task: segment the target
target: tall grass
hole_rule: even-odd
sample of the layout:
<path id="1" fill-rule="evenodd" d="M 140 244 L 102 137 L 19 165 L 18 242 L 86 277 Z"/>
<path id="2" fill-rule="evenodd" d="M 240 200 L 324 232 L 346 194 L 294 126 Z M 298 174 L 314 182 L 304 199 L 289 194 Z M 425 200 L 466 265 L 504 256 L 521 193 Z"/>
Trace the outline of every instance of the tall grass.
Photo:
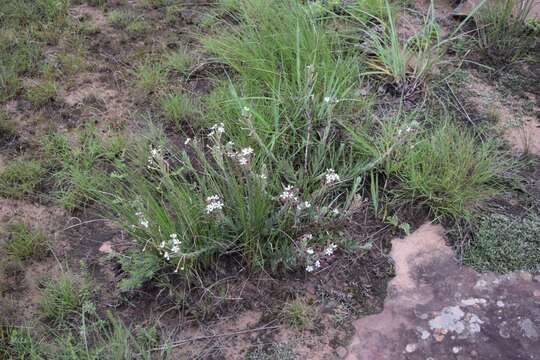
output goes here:
<path id="1" fill-rule="evenodd" d="M 527 25 L 527 18 L 533 4 L 534 0 L 496 0 L 486 2 L 481 10 L 476 13 L 474 18 L 478 28 L 478 43 L 481 50 L 494 60 L 510 63 L 524 56 L 530 47 L 534 45 L 534 38 L 528 34 Z"/>

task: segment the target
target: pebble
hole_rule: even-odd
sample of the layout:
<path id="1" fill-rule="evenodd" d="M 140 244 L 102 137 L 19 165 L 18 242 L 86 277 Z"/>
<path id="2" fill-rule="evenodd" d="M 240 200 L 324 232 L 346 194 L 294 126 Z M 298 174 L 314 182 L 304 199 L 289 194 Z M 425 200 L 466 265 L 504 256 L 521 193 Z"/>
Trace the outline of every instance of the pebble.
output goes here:
<path id="1" fill-rule="evenodd" d="M 457 354 L 463 349 L 460 347 L 456 346 L 452 348 L 452 352 L 455 354 Z"/>
<path id="2" fill-rule="evenodd" d="M 496 305 L 499 307 L 504 307 L 505 305 L 503 301 L 499 300 L 496 302 Z"/>
<path id="3" fill-rule="evenodd" d="M 348 354 L 348 353 L 347 349 L 341 346 L 336 349 L 336 351 L 337 355 L 341 358 L 345 358 Z"/>
<path id="4" fill-rule="evenodd" d="M 405 349 L 407 353 L 412 353 L 412 352 L 416 351 L 417 347 L 417 345 L 415 344 L 408 344 Z"/>

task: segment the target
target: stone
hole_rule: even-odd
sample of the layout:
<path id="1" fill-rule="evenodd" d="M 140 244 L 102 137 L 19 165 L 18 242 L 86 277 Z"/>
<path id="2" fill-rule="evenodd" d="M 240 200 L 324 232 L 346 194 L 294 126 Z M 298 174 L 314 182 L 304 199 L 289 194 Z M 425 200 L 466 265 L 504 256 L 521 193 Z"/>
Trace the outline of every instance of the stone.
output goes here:
<path id="1" fill-rule="evenodd" d="M 407 353 L 411 353 L 415 351 L 416 351 L 417 347 L 417 345 L 415 344 L 407 344 L 405 350 Z"/>
<path id="2" fill-rule="evenodd" d="M 339 358 L 343 359 L 348 356 L 348 352 L 346 348 L 342 346 L 336 348 L 336 352 L 339 357 Z"/>
<path id="3" fill-rule="evenodd" d="M 523 335 L 532 340 L 534 340 L 538 339 L 539 335 L 538 334 L 538 330 L 533 322 L 528 318 L 519 321 L 518 323 L 522 331 Z"/>
<path id="4" fill-rule="evenodd" d="M 451 306 L 443 309 L 439 315 L 429 321 L 429 325 L 431 329 L 437 329 L 444 330 L 451 331 L 455 332 L 459 334 L 465 330 L 465 326 L 461 320 L 465 314 L 459 306 Z"/>
<path id="5" fill-rule="evenodd" d="M 540 291 L 539 281 L 529 281 L 528 277 L 516 272 L 510 276 L 491 273 L 482 275 L 469 267 L 460 265 L 455 259 L 455 255 L 446 244 L 442 227 L 426 224 L 405 238 L 393 240 L 390 255 L 394 260 L 396 277 L 390 281 L 382 312 L 361 318 L 354 322 L 355 331 L 348 349 L 347 360 L 367 359 L 392 360 L 409 358 L 414 359 L 460 360 L 479 359 L 529 359 L 531 354 L 540 354 L 540 321 L 538 309 L 540 298 L 532 296 L 535 291 Z"/>

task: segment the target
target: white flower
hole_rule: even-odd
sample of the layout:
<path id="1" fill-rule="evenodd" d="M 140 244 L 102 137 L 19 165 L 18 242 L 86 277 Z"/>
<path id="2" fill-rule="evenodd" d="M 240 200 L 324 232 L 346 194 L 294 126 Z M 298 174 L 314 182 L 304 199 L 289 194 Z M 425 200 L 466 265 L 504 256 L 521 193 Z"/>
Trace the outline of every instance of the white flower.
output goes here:
<path id="1" fill-rule="evenodd" d="M 314 271 L 314 267 L 310 265 L 309 265 L 308 266 L 307 265 L 305 269 L 307 272 L 311 272 L 310 273 Z"/>
<path id="2" fill-rule="evenodd" d="M 331 100 L 331 98 L 327 96 L 326 98 L 325 96 L 323 101 L 326 103 L 329 103 Z"/>
<path id="3" fill-rule="evenodd" d="M 170 260 L 170 256 L 169 252 L 166 251 L 163 256 L 168 262 Z"/>
<path id="4" fill-rule="evenodd" d="M 286 202 L 290 200 L 296 201 L 297 199 L 297 198 L 294 194 L 294 190 L 293 186 L 289 185 L 285 187 L 283 192 L 279 195 L 279 197 L 282 201 Z"/>
<path id="5" fill-rule="evenodd" d="M 304 234 L 301 239 L 304 241 L 309 241 L 313 239 L 313 235 L 310 233 L 306 233 L 308 234 Z"/>
<path id="6" fill-rule="evenodd" d="M 337 245 L 333 243 L 332 243 L 325 249 L 324 254 L 324 255 L 329 256 L 331 256 L 335 251 L 337 247 Z"/>
<path id="7" fill-rule="evenodd" d="M 326 170 L 325 179 L 326 185 L 331 185 L 340 181 L 340 176 L 336 173 L 334 169 L 328 169 Z"/>
<path id="8" fill-rule="evenodd" d="M 135 214 L 139 219 L 139 224 L 145 228 L 147 228 L 149 227 L 149 223 L 147 219 L 145 218 L 143 213 L 141 212 L 136 212 L 136 214 Z"/>
<path id="9" fill-rule="evenodd" d="M 307 248 L 306 251 L 306 253 L 310 255 L 314 254 L 314 250 L 311 248 Z"/>
<path id="10" fill-rule="evenodd" d="M 224 204 L 223 203 L 218 195 L 212 195 L 214 196 L 207 197 L 206 201 L 207 203 L 206 209 L 206 213 L 209 214 L 216 210 L 220 210 L 222 209 Z"/>
<path id="11" fill-rule="evenodd" d="M 248 113 L 250 112 L 250 108 L 246 106 L 244 106 L 242 110 L 243 113 Z"/>
<path id="12" fill-rule="evenodd" d="M 211 130 L 209 134 L 209 136 L 213 136 L 215 134 L 220 135 L 224 133 L 225 131 L 224 124 L 222 123 L 218 123 L 220 124 L 215 124 L 209 129 Z"/>
<path id="13" fill-rule="evenodd" d="M 180 251 L 180 247 L 178 245 L 174 245 L 171 249 L 172 252 L 175 253 L 179 253 Z"/>
<path id="14" fill-rule="evenodd" d="M 192 139 L 188 137 L 184 142 L 184 145 L 188 145 L 191 141 Z"/>
<path id="15" fill-rule="evenodd" d="M 162 241 L 159 246 L 162 250 L 165 246 L 165 241 Z"/>
<path id="16" fill-rule="evenodd" d="M 235 154 L 236 159 L 240 165 L 246 165 L 249 163 L 251 155 L 253 154 L 253 150 L 251 147 L 247 147 L 242 149 L 241 150 L 238 154 Z"/>
<path id="17" fill-rule="evenodd" d="M 315 268 L 320 268 L 321 265 L 319 260 L 316 260 L 314 264 Z"/>
<path id="18" fill-rule="evenodd" d="M 333 214 L 335 215 L 339 215 L 340 213 L 339 209 L 338 208 L 334 208 L 332 211 Z"/>
<path id="19" fill-rule="evenodd" d="M 298 211 L 299 210 L 308 209 L 312 206 L 311 205 L 308 201 L 305 201 L 301 203 L 297 206 Z"/>

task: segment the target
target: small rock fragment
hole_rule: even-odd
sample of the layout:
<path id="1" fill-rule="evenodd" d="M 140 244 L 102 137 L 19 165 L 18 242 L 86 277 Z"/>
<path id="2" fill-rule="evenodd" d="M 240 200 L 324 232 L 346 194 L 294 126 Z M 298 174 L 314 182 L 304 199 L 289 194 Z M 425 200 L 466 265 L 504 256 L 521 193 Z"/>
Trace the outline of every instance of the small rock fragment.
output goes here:
<path id="1" fill-rule="evenodd" d="M 538 331 L 534 323 L 528 318 L 521 320 L 518 323 L 524 335 L 528 338 L 532 340 L 536 340 L 539 336 Z"/>
<path id="2" fill-rule="evenodd" d="M 345 358 L 348 354 L 348 352 L 346 348 L 341 346 L 336 349 L 336 351 L 337 355 L 341 358 Z"/>
<path id="3" fill-rule="evenodd" d="M 415 351 L 416 351 L 417 347 L 417 345 L 415 344 L 407 344 L 405 349 L 407 353 L 411 353 Z"/>
<path id="4" fill-rule="evenodd" d="M 458 354 L 462 349 L 461 347 L 455 346 L 452 348 L 452 352 L 455 354 Z"/>
<path id="5" fill-rule="evenodd" d="M 503 301 L 499 300 L 496 302 L 496 305 L 499 307 L 504 307 L 505 305 Z"/>

